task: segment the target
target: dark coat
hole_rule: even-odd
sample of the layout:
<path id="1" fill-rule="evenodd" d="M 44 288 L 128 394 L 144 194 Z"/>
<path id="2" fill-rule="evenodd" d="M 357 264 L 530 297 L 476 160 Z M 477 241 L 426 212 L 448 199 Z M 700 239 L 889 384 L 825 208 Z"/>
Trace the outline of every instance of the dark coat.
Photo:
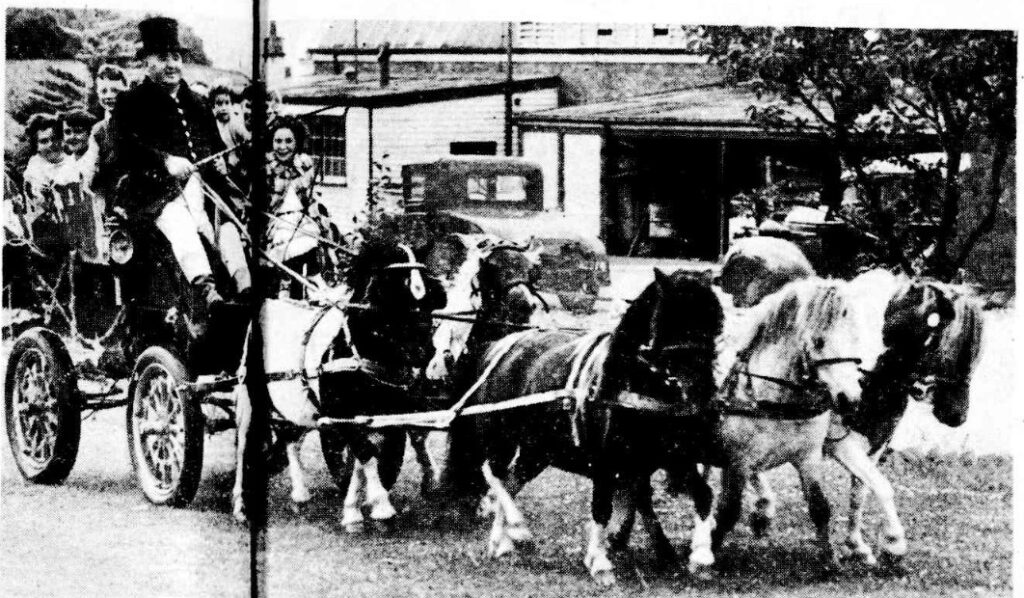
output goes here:
<path id="1" fill-rule="evenodd" d="M 111 121 L 111 132 L 114 142 L 113 166 L 119 175 L 129 175 L 119 194 L 118 203 L 133 218 L 155 218 L 167 203 L 181 193 L 181 182 L 168 175 L 165 163 L 167 156 L 173 155 L 195 162 L 225 148 L 211 111 L 204 100 L 181 82 L 174 97 L 147 77 L 136 87 L 120 94 L 115 105 Z M 200 170 L 203 180 L 220 192 L 224 191 L 225 180 L 210 164 Z"/>

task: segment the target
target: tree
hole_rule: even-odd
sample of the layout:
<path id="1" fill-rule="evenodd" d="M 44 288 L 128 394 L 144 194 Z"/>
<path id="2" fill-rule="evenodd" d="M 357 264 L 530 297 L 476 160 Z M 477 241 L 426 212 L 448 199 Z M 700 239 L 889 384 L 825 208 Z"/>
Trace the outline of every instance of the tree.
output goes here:
<path id="1" fill-rule="evenodd" d="M 7 13 L 6 40 L 6 56 L 8 60 L 51 59 L 71 59 L 79 49 L 78 40 L 63 30 L 52 11 L 37 9 L 9 9 Z"/>
<path id="2" fill-rule="evenodd" d="M 752 81 L 761 101 L 751 107 L 751 118 L 767 127 L 797 129 L 822 135 L 852 172 L 865 199 L 871 232 L 882 240 L 881 260 L 915 270 L 903 250 L 913 229 L 907 217 L 933 216 L 931 203 L 937 202 L 938 224 L 934 234 L 933 251 L 924 257 L 924 270 L 942 278 L 950 278 L 966 260 L 976 242 L 994 226 L 1003 189 L 1002 177 L 1015 135 L 1015 110 L 1016 34 L 1009 32 L 712 27 L 707 29 L 709 52 L 733 81 Z M 871 160 L 888 156 L 923 175 L 942 175 L 941 190 L 934 202 L 922 201 L 915 211 L 895 210 L 885 204 L 878 183 L 867 168 Z M 961 198 L 961 156 L 979 133 L 993 141 L 987 213 L 972 231 L 959 230 L 958 219 L 962 200 L 975 201 L 978 197 Z M 933 139 L 947 156 L 942 164 L 920 164 L 909 158 L 927 139 Z M 841 198 L 839 185 L 823 188 L 822 201 L 837 214 Z"/>

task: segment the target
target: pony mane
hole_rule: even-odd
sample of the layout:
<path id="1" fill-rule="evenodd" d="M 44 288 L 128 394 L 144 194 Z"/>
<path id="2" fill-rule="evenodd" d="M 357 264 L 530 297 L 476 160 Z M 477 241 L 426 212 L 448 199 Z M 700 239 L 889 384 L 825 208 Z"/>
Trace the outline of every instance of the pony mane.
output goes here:
<path id="1" fill-rule="evenodd" d="M 409 258 L 398 245 L 380 240 L 372 240 L 366 242 L 353 258 L 345 275 L 345 282 L 353 291 L 354 296 L 360 296 L 364 293 L 375 270 L 389 264 L 403 262 Z"/>
<path id="2" fill-rule="evenodd" d="M 806 338 L 817 333 L 827 332 L 843 319 L 851 305 L 846 289 L 847 283 L 842 281 L 811 278 L 791 282 L 775 293 L 767 297 L 750 311 L 747 329 L 738 334 L 735 343 L 737 356 L 746 356 L 763 346 L 786 342 L 794 346 L 793 340 Z"/>
<path id="3" fill-rule="evenodd" d="M 895 274 L 886 269 L 878 268 L 860 274 L 848 284 L 850 299 L 857 305 L 855 317 L 862 344 L 863 360 L 862 367 L 866 370 L 873 370 L 878 358 L 886 349 L 883 338 L 883 333 L 886 311 L 893 298 L 911 282 L 906 276 Z"/>
<path id="4" fill-rule="evenodd" d="M 947 284 L 939 284 L 940 288 L 952 298 L 955 314 L 954 318 L 947 326 L 940 337 L 937 352 L 942 364 L 958 378 L 969 379 L 976 367 L 981 355 L 983 332 L 983 316 L 980 303 L 968 288 Z"/>

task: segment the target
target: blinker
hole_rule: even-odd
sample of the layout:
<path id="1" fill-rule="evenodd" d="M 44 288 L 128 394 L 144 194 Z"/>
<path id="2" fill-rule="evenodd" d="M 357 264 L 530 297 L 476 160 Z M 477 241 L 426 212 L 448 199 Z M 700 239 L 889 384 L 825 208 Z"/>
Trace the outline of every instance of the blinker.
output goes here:
<path id="1" fill-rule="evenodd" d="M 936 328 L 940 324 L 941 320 L 940 316 L 937 312 L 933 312 L 928 315 L 926 322 L 928 326 L 932 328 Z"/>

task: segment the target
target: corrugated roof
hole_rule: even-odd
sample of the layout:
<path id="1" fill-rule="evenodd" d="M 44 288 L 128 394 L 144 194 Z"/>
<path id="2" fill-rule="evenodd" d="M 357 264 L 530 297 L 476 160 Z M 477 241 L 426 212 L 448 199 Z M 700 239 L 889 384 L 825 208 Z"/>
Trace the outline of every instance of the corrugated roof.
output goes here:
<path id="1" fill-rule="evenodd" d="M 652 122 L 690 124 L 705 124 L 752 126 L 748 108 L 758 100 L 749 88 L 732 86 L 727 87 L 717 86 L 673 91 L 607 102 L 587 104 L 525 114 L 520 117 L 520 122 L 635 123 Z M 793 106 L 793 112 L 814 122 L 811 113 L 803 107 Z M 825 109 L 826 117 L 831 114 Z"/>
<path id="2" fill-rule="evenodd" d="M 342 77 L 332 77 L 281 90 L 284 103 L 304 104 L 364 105 L 369 106 L 399 105 L 464 97 L 471 97 L 503 92 L 508 82 L 505 77 L 470 77 L 459 75 L 447 77 L 434 76 L 429 78 L 392 78 L 388 87 L 380 87 L 379 82 L 373 79 L 353 83 Z M 519 77 L 510 83 L 514 92 L 548 88 L 556 88 L 561 84 L 558 76 L 540 76 L 536 77 Z"/>
<path id="3" fill-rule="evenodd" d="M 358 38 L 359 47 L 376 48 L 386 42 L 397 48 L 444 48 L 467 47 L 502 47 L 506 23 L 491 21 L 423 21 L 350 20 L 332 22 L 315 47 L 323 48 L 338 47 L 354 47 Z"/>

